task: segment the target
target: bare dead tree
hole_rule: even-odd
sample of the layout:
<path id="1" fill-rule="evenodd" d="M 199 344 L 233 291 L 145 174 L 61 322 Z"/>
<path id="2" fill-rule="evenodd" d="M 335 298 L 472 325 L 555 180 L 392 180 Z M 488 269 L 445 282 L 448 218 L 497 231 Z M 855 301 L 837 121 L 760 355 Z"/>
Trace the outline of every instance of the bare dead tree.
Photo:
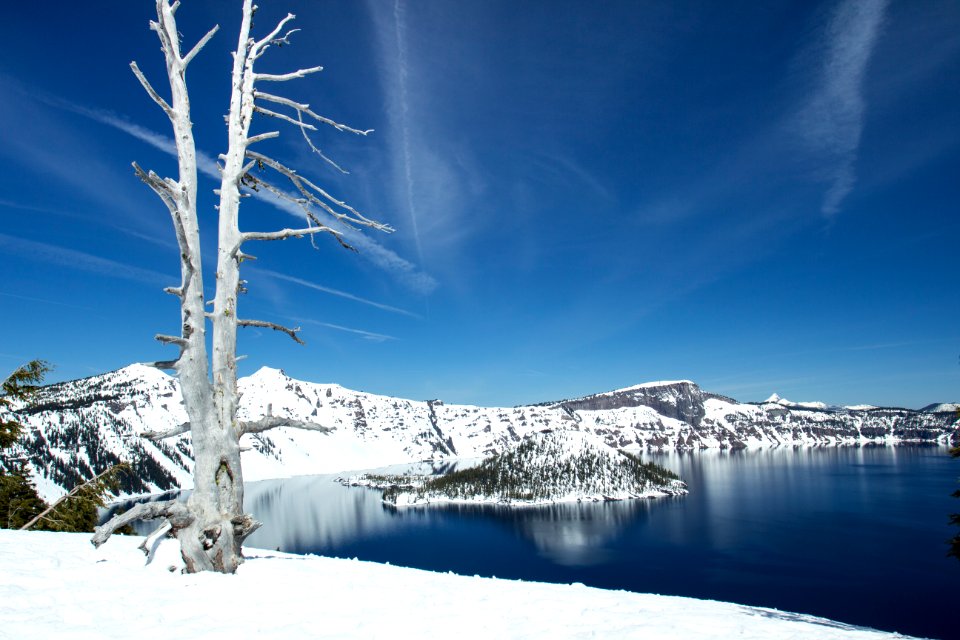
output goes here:
<path id="1" fill-rule="evenodd" d="M 157 20 L 149 24 L 160 40 L 165 57 L 170 90 L 169 103 L 156 91 L 134 62 L 130 65 L 139 82 L 171 120 L 178 154 L 179 179 L 163 178 L 134 164 L 135 173 L 158 195 L 170 212 L 180 251 L 181 284 L 164 290 L 179 298 L 182 324 L 180 336 L 157 335 L 156 340 L 179 348 L 177 359 L 154 363 L 156 367 L 177 371 L 189 422 L 166 432 L 146 434 L 157 439 L 190 432 L 194 453 L 194 491 L 185 504 L 174 501 L 139 505 L 98 528 L 92 541 L 98 547 L 118 528 L 136 519 L 162 519 L 159 531 L 178 538 L 187 571 L 234 572 L 242 561 L 241 544 L 261 524 L 244 512 L 240 436 L 282 426 L 327 431 L 327 427 L 268 415 L 251 422 L 237 421 L 237 327 L 254 326 L 275 329 L 300 342 L 298 330 L 270 322 L 238 318 L 238 296 L 244 287 L 239 274 L 240 262 L 253 257 L 241 251 L 245 243 L 329 234 L 348 247 L 338 226 L 393 231 L 386 225 L 372 220 L 278 160 L 250 149 L 254 144 L 280 136 L 279 130 L 250 136 L 251 122 L 258 115 L 296 127 L 313 150 L 338 170 L 343 171 L 317 148 L 309 135 L 323 125 L 343 132 L 366 136 L 371 131 L 355 129 L 315 113 L 309 105 L 257 88 L 266 83 L 281 83 L 318 73 L 321 66 L 280 74 L 257 73 L 254 65 L 271 47 L 289 43 L 294 30 L 284 31 L 294 15 L 288 15 L 260 40 L 251 36 L 251 24 L 256 9 L 251 0 L 243 0 L 241 26 L 233 63 L 226 153 L 220 155 L 221 173 L 216 287 L 212 311 L 207 312 L 203 289 L 197 205 L 197 160 L 185 74 L 190 62 L 219 29 L 215 26 L 184 56 L 175 19 L 180 0 L 156 0 Z M 305 227 L 264 232 L 239 230 L 239 213 L 242 196 L 247 190 L 264 191 L 297 204 L 304 213 Z M 206 332 L 208 320 L 212 334 L 212 354 L 207 353 Z M 261 176 L 273 172 L 284 188 Z"/>

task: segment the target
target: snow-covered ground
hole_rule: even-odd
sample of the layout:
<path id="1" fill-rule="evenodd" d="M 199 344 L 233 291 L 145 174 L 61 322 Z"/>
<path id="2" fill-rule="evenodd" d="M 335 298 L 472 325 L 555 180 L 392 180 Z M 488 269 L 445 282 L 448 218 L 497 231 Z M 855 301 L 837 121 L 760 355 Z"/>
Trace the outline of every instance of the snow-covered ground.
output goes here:
<path id="1" fill-rule="evenodd" d="M 181 565 L 175 541 L 163 541 L 150 565 L 136 548 L 143 538 L 116 536 L 98 550 L 89 545 L 89 535 L 0 530 L 0 638 L 128 639 L 204 638 L 210 640 L 316 638 L 431 638 L 454 634 L 459 638 L 581 638 L 706 639 L 876 640 L 903 636 L 849 626 L 815 617 L 712 601 L 596 589 L 578 585 L 555 585 L 442 574 L 365 562 L 248 550 L 248 560 L 235 575 L 204 574 L 184 575 L 167 567 Z"/>

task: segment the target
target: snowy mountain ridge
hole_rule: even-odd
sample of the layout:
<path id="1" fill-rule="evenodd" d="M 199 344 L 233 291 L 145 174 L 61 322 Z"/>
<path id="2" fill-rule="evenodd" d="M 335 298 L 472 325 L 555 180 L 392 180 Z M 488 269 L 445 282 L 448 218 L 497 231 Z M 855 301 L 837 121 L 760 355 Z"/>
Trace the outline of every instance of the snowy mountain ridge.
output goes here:
<path id="1" fill-rule="evenodd" d="M 748 404 L 703 391 L 690 380 L 641 385 L 600 394 L 544 404 L 506 408 L 446 404 L 438 400 L 416 401 L 354 391 L 335 384 L 320 384 L 292 379 L 281 370 L 266 368 L 239 380 L 241 420 L 258 418 L 269 413 L 335 428 L 330 434 L 283 428 L 243 437 L 243 472 L 246 480 L 368 469 L 401 462 L 462 457 L 482 457 L 505 451 L 528 435 L 548 430 L 587 432 L 600 438 L 608 445 L 628 451 L 664 449 L 731 449 L 764 447 L 923 442 L 946 444 L 959 439 L 957 413 L 886 409 L 806 408 L 771 402 Z M 130 494 L 191 487 L 192 451 L 188 433 L 155 443 L 139 436 L 146 431 L 166 431 L 187 421 L 176 379 L 148 366 L 133 365 L 105 374 L 43 387 L 19 414 L 26 427 L 21 452 L 29 458 L 39 490 L 48 499 L 60 495 L 66 488 L 120 460 L 129 461 L 139 478 L 123 488 Z"/>

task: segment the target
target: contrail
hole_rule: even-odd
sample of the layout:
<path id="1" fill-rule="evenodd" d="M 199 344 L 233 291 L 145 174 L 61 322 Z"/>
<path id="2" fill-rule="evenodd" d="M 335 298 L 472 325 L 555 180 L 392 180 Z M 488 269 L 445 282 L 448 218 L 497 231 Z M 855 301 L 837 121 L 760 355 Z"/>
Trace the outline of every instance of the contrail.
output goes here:
<path id="1" fill-rule="evenodd" d="M 802 113 L 804 135 L 816 149 L 834 158 L 836 162 L 831 183 L 821 207 L 822 214 L 829 217 L 837 213 L 843 200 L 852 190 L 856 181 L 855 168 L 866 106 L 863 91 L 863 83 L 868 63 L 879 35 L 888 0 L 845 0 L 836 9 L 825 30 L 820 63 L 822 70 L 817 91 Z"/>
<path id="2" fill-rule="evenodd" d="M 0 233 L 0 248 L 5 253 L 14 253 L 33 260 L 37 260 L 69 269 L 85 271 L 118 278 L 140 282 L 152 285 L 166 285 L 177 279 L 173 276 L 156 271 L 137 267 L 80 251 L 59 246 L 25 239 Z"/>
<path id="3" fill-rule="evenodd" d="M 413 175 L 409 123 L 408 78 L 408 50 L 406 36 L 405 9 L 401 0 L 395 0 L 394 7 L 395 30 L 397 49 L 397 60 L 400 114 L 400 126 L 406 201 L 419 262 L 423 264 L 423 254 L 418 225 L 418 215 L 414 198 L 414 179 Z"/>
<path id="4" fill-rule="evenodd" d="M 420 316 L 407 310 L 366 299 L 347 292 L 331 288 L 303 279 L 266 269 L 257 268 L 249 270 L 253 273 L 259 273 L 267 276 L 301 285 L 302 286 L 357 302 L 383 310 L 415 318 L 420 318 Z"/>

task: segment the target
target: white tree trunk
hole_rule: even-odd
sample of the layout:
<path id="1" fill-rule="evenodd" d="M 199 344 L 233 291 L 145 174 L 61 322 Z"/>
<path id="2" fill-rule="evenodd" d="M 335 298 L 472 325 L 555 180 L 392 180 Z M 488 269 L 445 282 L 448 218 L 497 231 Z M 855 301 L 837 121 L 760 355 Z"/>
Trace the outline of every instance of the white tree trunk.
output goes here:
<path id="1" fill-rule="evenodd" d="M 269 322 L 238 319 L 239 265 L 245 257 L 240 246 L 249 240 L 274 240 L 329 232 L 346 247 L 339 232 L 320 222 L 313 209 L 320 208 L 337 222 L 391 231 L 390 227 L 365 218 L 359 212 L 272 158 L 248 150 L 251 145 L 280 135 L 277 131 L 249 137 L 250 126 L 255 112 L 297 125 L 312 149 L 336 167 L 310 140 L 308 132 L 317 130 L 303 116 L 346 132 L 363 135 L 369 134 L 315 114 L 308 106 L 282 97 L 256 92 L 255 81 L 280 82 L 303 77 L 321 70 L 316 67 L 279 75 L 254 73 L 254 63 L 272 44 L 288 44 L 291 31 L 281 36 L 282 27 L 295 16 L 289 15 L 259 42 L 249 36 L 255 8 L 250 0 L 243 0 L 243 13 L 237 48 L 234 55 L 226 153 L 222 155 L 216 287 L 212 313 L 207 314 L 203 290 L 199 229 L 196 210 L 197 166 L 185 72 L 190 61 L 217 31 L 215 26 L 187 55 L 182 57 L 175 16 L 180 1 L 156 0 L 158 20 L 150 25 L 158 34 L 166 60 L 172 101 L 168 104 L 154 89 L 133 62 L 132 69 L 151 98 L 168 114 L 174 131 L 179 161 L 179 180 L 164 179 L 135 165 L 138 176 L 160 196 L 170 211 L 179 244 L 182 276 L 181 286 L 165 290 L 180 298 L 182 326 L 181 336 L 156 336 L 159 341 L 179 346 L 179 358 L 155 366 L 177 370 L 189 423 L 163 433 L 149 433 L 145 437 L 160 438 L 190 431 L 194 453 L 194 489 L 185 507 L 177 503 L 141 505 L 99 527 L 92 541 L 99 547 L 115 529 L 133 520 L 163 518 L 167 529 L 179 539 L 187 572 L 210 570 L 233 573 L 242 561 L 241 544 L 260 524 L 243 511 L 243 482 L 239 440 L 243 433 L 259 432 L 279 426 L 329 431 L 326 427 L 271 416 L 241 424 L 237 419 L 237 326 L 263 326 L 283 331 L 300 343 L 295 330 Z M 308 222 L 307 228 L 242 233 L 238 224 L 242 185 L 259 188 L 299 204 Z M 248 172 L 255 164 L 275 171 L 288 180 L 300 195 L 293 196 Z M 256 106 L 257 98 L 292 109 L 297 118 Z M 207 354 L 205 331 L 208 316 L 212 327 L 212 357 Z"/>

